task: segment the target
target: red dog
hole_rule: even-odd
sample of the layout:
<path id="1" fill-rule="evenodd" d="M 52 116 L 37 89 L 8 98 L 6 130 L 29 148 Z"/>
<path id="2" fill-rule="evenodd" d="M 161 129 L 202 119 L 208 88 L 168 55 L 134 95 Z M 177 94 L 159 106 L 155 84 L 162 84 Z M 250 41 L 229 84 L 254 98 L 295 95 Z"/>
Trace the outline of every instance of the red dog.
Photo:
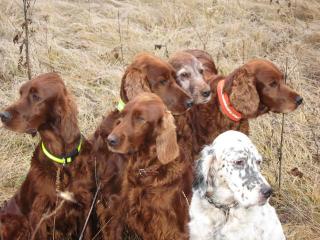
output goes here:
<path id="1" fill-rule="evenodd" d="M 20 99 L 0 113 L 1 119 L 6 128 L 21 133 L 40 134 L 41 140 L 34 152 L 28 174 L 20 189 L 9 202 L 1 214 L 1 232 L 5 239 L 9 239 L 22 229 L 27 229 L 25 233 L 31 232 L 32 239 L 51 239 L 53 234 L 55 239 L 78 238 L 83 227 L 92 202 L 92 192 L 94 187 L 91 170 L 88 160 L 90 159 L 91 146 L 81 135 L 77 123 L 77 108 L 59 75 L 55 73 L 47 73 L 39 76 L 23 84 L 20 90 Z M 91 229 L 89 224 L 84 234 L 84 239 L 92 239 Z M 50 213 L 52 213 L 51 217 L 46 216 Z"/>
<path id="2" fill-rule="evenodd" d="M 122 234 L 123 226 L 126 225 L 132 230 L 136 232 L 144 239 L 153 239 L 157 240 L 172 239 L 187 239 L 187 232 L 186 225 L 188 217 L 188 205 L 182 190 L 184 185 L 183 177 L 189 170 L 189 165 L 187 165 L 185 160 L 184 151 L 177 142 L 174 119 L 163 103 L 160 98 L 153 94 L 147 93 L 143 93 L 127 103 L 116 124 L 107 138 L 109 149 L 116 153 L 128 162 L 124 174 L 121 192 L 117 200 L 112 208 L 116 213 L 108 226 L 108 235 L 107 239 L 122 239 Z"/>

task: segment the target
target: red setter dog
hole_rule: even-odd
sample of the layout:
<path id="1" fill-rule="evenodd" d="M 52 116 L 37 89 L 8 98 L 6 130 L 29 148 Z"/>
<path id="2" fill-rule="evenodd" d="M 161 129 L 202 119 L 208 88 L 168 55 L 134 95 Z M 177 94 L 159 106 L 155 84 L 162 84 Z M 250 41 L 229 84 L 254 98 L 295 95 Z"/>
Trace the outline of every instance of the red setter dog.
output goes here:
<path id="1" fill-rule="evenodd" d="M 206 70 L 207 81 L 210 85 L 212 98 L 207 104 L 193 106 L 191 113 L 192 117 L 193 133 L 195 137 L 194 149 L 197 154 L 204 145 L 211 143 L 220 133 L 231 129 L 240 131 L 248 135 L 249 131 L 248 119 L 257 117 L 270 111 L 280 113 L 285 113 L 293 111 L 302 103 L 303 99 L 299 94 L 284 83 L 284 76 L 276 66 L 269 61 L 260 59 L 250 61 L 226 77 L 216 75 L 216 69 L 211 57 L 207 53 L 200 50 L 188 50 L 187 52 L 194 55 L 206 66 Z M 186 60 L 184 64 L 190 64 Z M 184 60 L 180 57 L 179 62 Z M 177 72 L 181 68 L 176 68 Z"/>
<path id="2" fill-rule="evenodd" d="M 17 132 L 35 135 L 39 133 L 41 140 L 34 152 L 31 162 L 31 167 L 21 187 L 1 213 L 1 232 L 5 239 L 9 239 L 22 228 L 30 227 L 27 232 L 31 232 L 32 239 L 78 239 L 91 205 L 93 197 L 92 192 L 94 187 L 91 170 L 89 163 L 91 149 L 91 145 L 82 137 L 77 124 L 77 108 L 59 75 L 52 73 L 48 73 L 39 76 L 23 84 L 20 90 L 20 99 L 7 108 L 0 114 L 2 122 L 7 129 Z M 89 224 L 84 234 L 84 239 L 91 239 L 91 229 Z"/>
<path id="3" fill-rule="evenodd" d="M 158 95 L 164 102 L 170 111 L 174 114 L 180 114 L 184 112 L 193 105 L 193 99 L 180 87 L 176 84 L 176 73 L 171 65 L 152 55 L 147 53 L 143 53 L 138 55 L 137 55 L 132 64 L 127 68 L 122 80 L 120 95 L 125 103 L 142 92 L 152 92 Z"/>
<path id="4" fill-rule="evenodd" d="M 189 170 L 190 166 L 185 164 L 184 147 L 177 144 L 176 129 L 173 117 L 159 97 L 154 94 L 148 93 L 142 93 L 127 104 L 121 113 L 115 125 L 107 138 L 109 150 L 116 153 L 128 162 L 124 173 L 121 192 L 117 199 L 112 207 L 117 213 L 114 216 L 108 227 L 108 235 L 107 239 L 122 239 L 122 234 L 123 226 L 126 225 L 132 230 L 136 232 L 144 239 L 153 239 L 157 240 L 172 239 L 187 239 L 186 232 L 187 232 L 186 225 L 188 217 L 188 205 L 182 190 L 184 185 L 183 181 L 183 177 Z"/>

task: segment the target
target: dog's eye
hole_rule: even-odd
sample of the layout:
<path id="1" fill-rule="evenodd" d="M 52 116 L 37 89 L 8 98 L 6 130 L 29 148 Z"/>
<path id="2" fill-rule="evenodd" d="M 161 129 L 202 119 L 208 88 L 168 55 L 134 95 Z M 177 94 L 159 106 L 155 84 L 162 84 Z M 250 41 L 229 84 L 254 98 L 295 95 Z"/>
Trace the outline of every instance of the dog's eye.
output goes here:
<path id="1" fill-rule="evenodd" d="M 261 160 L 257 160 L 256 162 L 258 166 L 259 165 L 260 166 L 262 162 Z"/>
<path id="2" fill-rule="evenodd" d="M 237 160 L 233 163 L 237 166 L 244 166 L 245 161 L 243 160 Z"/>
<path id="3" fill-rule="evenodd" d="M 168 80 L 166 79 L 162 79 L 160 82 L 160 84 L 165 85 L 166 85 L 166 84 Z"/>
<path id="4" fill-rule="evenodd" d="M 34 102 L 38 102 L 40 99 L 40 98 L 37 94 L 33 93 L 31 96 L 31 97 Z"/>
<path id="5" fill-rule="evenodd" d="M 185 78 L 190 77 L 190 74 L 186 72 L 184 72 L 180 75 Z"/>
<path id="6" fill-rule="evenodd" d="M 143 117 L 139 116 L 135 119 L 140 123 L 145 123 L 146 121 Z"/>
<path id="7" fill-rule="evenodd" d="M 277 87 L 277 85 L 278 85 L 276 81 L 272 81 L 269 85 L 271 87 Z"/>
<path id="8" fill-rule="evenodd" d="M 204 70 L 203 69 L 199 69 L 199 73 L 202 74 L 204 73 Z"/>

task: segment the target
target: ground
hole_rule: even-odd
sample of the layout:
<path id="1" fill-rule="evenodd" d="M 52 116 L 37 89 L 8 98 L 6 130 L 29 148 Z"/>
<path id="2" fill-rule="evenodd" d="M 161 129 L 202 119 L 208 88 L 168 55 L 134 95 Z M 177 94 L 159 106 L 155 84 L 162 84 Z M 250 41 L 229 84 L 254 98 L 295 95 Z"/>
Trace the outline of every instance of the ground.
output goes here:
<path id="1" fill-rule="evenodd" d="M 119 98 L 119 84 L 125 68 L 136 54 L 142 51 L 151 52 L 164 59 L 176 51 L 191 48 L 205 49 L 212 55 L 221 74 L 227 74 L 248 60 L 254 58 L 265 58 L 271 60 L 285 72 L 287 61 L 288 83 L 304 97 L 304 105 L 294 112 L 284 116 L 281 186 L 279 189 L 279 151 L 282 114 L 268 114 L 250 122 L 251 137 L 264 157 L 263 172 L 276 190 L 271 202 L 276 208 L 284 227 L 287 239 L 311 240 L 320 239 L 320 159 L 319 155 L 320 141 L 320 4 L 319 0 L 280 0 L 276 1 L 264 0 L 184 0 L 180 1 L 132 0 L 81 0 L 75 1 L 59 0 L 53 1 L 45 0 L 39 1 L 31 0 L 31 33 L 30 40 L 32 71 L 32 76 L 49 71 L 58 71 L 76 98 L 79 109 L 79 122 L 83 133 L 87 136 L 93 133 L 103 114 L 114 107 Z M 18 97 L 18 88 L 27 78 L 24 55 L 19 53 L 19 46 L 23 40 L 23 35 L 15 45 L 12 39 L 22 31 L 23 15 L 22 0 L 0 0 L 0 104 L 1 110 Z M 9 198 L 21 184 L 28 169 L 31 155 L 38 138 L 25 135 L 19 135 L 0 128 L 0 202 Z"/>

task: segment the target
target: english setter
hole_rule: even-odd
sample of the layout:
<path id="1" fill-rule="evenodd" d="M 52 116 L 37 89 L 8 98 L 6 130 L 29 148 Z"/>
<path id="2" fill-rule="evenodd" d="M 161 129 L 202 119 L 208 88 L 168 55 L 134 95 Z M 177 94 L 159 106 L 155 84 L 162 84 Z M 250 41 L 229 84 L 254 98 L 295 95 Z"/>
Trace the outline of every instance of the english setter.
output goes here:
<path id="1" fill-rule="evenodd" d="M 256 148 L 247 136 L 242 133 L 235 131 L 228 131 L 219 135 L 212 144 L 205 147 L 201 153 L 201 158 L 197 161 L 196 172 L 196 177 L 193 188 L 193 195 L 190 208 L 190 217 L 189 228 L 191 240 L 271 240 L 281 240 L 285 239 L 281 224 L 278 218 L 275 209 L 267 202 L 272 193 L 272 189 L 264 177 L 260 174 L 260 165 L 263 159 Z"/>

